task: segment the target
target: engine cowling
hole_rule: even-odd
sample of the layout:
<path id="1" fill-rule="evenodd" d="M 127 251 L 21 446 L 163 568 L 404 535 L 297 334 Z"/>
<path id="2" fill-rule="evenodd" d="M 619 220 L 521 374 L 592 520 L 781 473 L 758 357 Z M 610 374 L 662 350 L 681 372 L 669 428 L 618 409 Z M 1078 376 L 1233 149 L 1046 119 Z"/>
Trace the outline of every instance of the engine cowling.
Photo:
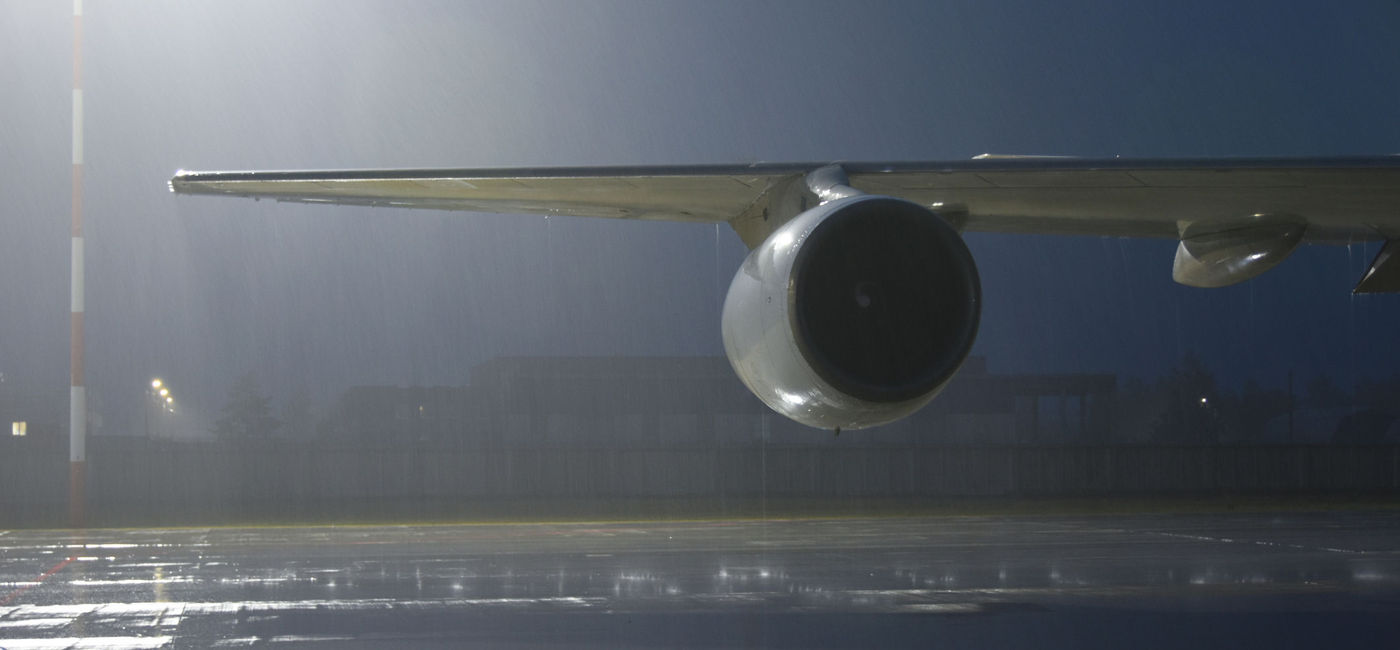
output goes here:
<path id="1" fill-rule="evenodd" d="M 859 429 L 892 422 L 913 413 L 932 399 L 959 369 L 975 340 L 980 314 L 980 283 L 972 256 L 956 231 L 934 212 L 911 202 L 884 196 L 858 195 L 831 201 L 792 218 L 752 251 L 732 281 L 723 309 L 722 333 L 728 359 L 745 385 L 772 409 L 803 424 L 824 429 Z"/>

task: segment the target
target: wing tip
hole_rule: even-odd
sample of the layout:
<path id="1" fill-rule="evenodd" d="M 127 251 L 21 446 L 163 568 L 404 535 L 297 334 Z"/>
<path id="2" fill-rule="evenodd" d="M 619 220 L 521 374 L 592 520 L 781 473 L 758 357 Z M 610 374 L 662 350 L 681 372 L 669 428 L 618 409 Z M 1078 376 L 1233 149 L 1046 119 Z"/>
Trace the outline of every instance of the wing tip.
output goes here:
<path id="1" fill-rule="evenodd" d="M 192 173 L 182 168 L 176 171 L 169 180 L 167 184 L 168 188 L 171 193 L 180 193 L 181 189 L 185 182 L 187 176 L 188 176 Z"/>

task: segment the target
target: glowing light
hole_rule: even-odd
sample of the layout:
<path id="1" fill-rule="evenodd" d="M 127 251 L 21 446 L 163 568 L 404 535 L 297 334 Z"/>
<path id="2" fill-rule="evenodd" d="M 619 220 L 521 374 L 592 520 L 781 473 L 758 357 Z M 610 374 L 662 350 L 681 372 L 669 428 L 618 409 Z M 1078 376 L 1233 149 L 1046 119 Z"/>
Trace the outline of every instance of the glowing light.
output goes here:
<path id="1" fill-rule="evenodd" d="M 807 400 L 805 396 L 793 393 L 789 393 L 784 391 L 779 390 L 777 393 L 781 400 L 786 404 L 790 406 L 802 406 Z"/>
<path id="2" fill-rule="evenodd" d="M 169 395 L 169 389 L 163 387 L 159 389 L 159 394 L 163 397 L 168 397 Z"/>
<path id="3" fill-rule="evenodd" d="M 152 380 L 151 385 L 153 389 L 158 389 L 162 388 L 163 384 L 162 380 L 158 378 Z"/>

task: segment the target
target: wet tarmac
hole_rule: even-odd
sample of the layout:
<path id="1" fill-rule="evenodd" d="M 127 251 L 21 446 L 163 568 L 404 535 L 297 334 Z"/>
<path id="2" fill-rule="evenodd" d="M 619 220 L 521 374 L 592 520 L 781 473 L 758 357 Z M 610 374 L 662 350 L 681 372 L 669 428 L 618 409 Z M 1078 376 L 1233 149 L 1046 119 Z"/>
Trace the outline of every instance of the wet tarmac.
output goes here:
<path id="1" fill-rule="evenodd" d="M 33 531 L 0 531 L 0 648 L 315 647 L 772 647 L 776 648 L 957 647 L 1400 647 L 1400 512 L 1342 512 L 1282 514 L 950 517 L 677 522 Z"/>

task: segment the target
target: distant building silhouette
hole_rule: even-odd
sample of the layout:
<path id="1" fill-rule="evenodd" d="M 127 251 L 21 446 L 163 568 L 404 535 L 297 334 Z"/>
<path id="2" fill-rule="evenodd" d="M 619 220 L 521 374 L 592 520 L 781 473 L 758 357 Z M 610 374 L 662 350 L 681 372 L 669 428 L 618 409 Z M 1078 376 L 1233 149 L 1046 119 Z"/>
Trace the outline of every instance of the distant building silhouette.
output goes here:
<path id="1" fill-rule="evenodd" d="M 345 391 L 319 426 L 322 440 L 373 446 L 424 444 L 476 447 L 551 446 L 580 447 L 677 447 L 750 445 L 759 443 L 808 445 L 1037 444 L 1095 443 L 1109 441 L 1116 377 L 1106 374 L 1004 375 L 988 374 L 985 359 L 974 356 L 942 394 L 915 416 L 885 427 L 837 436 L 798 425 L 771 413 L 742 386 L 724 357 L 502 357 L 473 368 L 470 385 L 459 387 L 412 387 L 360 386 Z"/>
<path id="2" fill-rule="evenodd" d="M 0 445 L 5 445 L 12 449 L 58 448 L 62 444 L 67 445 L 67 435 L 63 428 L 65 418 L 54 399 L 7 376 L 0 384 Z"/>

